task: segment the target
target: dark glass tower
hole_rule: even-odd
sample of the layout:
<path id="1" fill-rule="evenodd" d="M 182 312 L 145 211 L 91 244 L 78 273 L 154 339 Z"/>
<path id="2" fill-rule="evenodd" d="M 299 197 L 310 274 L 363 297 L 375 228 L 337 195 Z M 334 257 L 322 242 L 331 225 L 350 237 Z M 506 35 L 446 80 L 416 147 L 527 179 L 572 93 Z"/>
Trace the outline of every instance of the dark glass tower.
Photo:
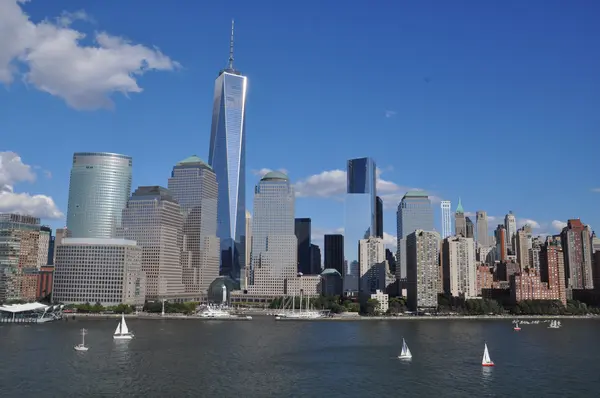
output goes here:
<path id="1" fill-rule="evenodd" d="M 379 238 L 383 238 L 383 203 L 382 199 L 378 196 L 376 198 L 376 231 L 375 236 Z"/>
<path id="2" fill-rule="evenodd" d="M 339 234 L 333 234 L 331 235 L 325 235 L 324 238 L 324 269 L 334 269 L 342 275 L 344 266 L 344 236 Z"/>
<path id="3" fill-rule="evenodd" d="M 245 197 L 245 111 L 247 84 L 247 78 L 233 68 L 233 20 L 232 27 L 229 63 L 228 67 L 220 72 L 215 82 L 209 155 L 209 163 L 216 175 L 218 184 L 218 218 L 217 235 L 220 239 L 221 251 L 221 274 L 231 276 L 234 280 L 239 281 L 241 271 L 245 266 L 245 218 L 246 214 Z"/>
<path id="4" fill-rule="evenodd" d="M 298 266 L 298 271 L 308 275 L 311 273 L 311 219 L 309 218 L 295 218 L 295 232 L 298 242 L 297 256 Z"/>

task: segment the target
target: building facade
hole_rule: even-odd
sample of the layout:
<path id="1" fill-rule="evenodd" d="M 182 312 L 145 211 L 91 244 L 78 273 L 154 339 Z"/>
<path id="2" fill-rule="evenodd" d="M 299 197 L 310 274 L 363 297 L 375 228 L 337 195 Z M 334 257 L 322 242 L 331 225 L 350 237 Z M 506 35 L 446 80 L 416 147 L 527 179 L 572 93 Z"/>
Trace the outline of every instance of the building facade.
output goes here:
<path id="1" fill-rule="evenodd" d="M 442 238 L 444 239 L 452 235 L 452 228 L 451 205 L 451 201 L 443 200 L 445 201 L 441 201 L 442 226 Z"/>
<path id="2" fill-rule="evenodd" d="M 145 300 L 146 275 L 142 270 L 142 249 L 136 245 L 136 242 L 122 239 L 65 238 L 62 243 L 57 249 L 54 279 L 53 300 L 58 303 L 69 304 L 89 303 L 93 304 L 98 302 L 104 306 L 112 306 L 123 304 L 142 306 Z"/>
<path id="3" fill-rule="evenodd" d="M 564 255 L 565 253 L 565 276 L 567 279 L 567 286 L 571 289 L 594 289 L 592 273 L 592 244 L 590 228 L 582 223 L 580 219 L 572 219 L 567 221 L 567 226 L 561 231 L 561 239 Z"/>
<path id="4" fill-rule="evenodd" d="M 74 153 L 70 178 L 67 217 L 67 227 L 73 238 L 112 238 L 116 236 L 116 230 L 121 224 L 122 210 L 125 208 L 131 192 L 132 176 L 132 157 L 113 153 L 93 152 Z"/>
<path id="5" fill-rule="evenodd" d="M 489 238 L 488 225 L 488 218 L 486 212 L 481 210 L 476 212 L 476 228 L 477 232 L 476 236 L 478 247 L 486 247 L 490 246 Z"/>
<path id="6" fill-rule="evenodd" d="M 372 158 L 356 158 L 347 161 L 347 185 L 345 201 L 344 255 L 345 259 L 345 266 L 343 275 L 344 281 L 344 290 L 346 294 L 352 295 L 358 293 L 359 253 L 359 241 L 376 235 L 376 165 Z"/>
<path id="7" fill-rule="evenodd" d="M 314 244 L 310 244 L 311 263 L 311 267 L 310 274 L 315 275 L 320 275 L 323 269 L 322 268 L 322 255 L 321 250 L 319 246 Z"/>
<path id="8" fill-rule="evenodd" d="M 477 287 L 477 266 L 475 256 L 475 243 L 473 238 L 467 238 L 460 236 L 446 238 L 442 245 L 442 249 L 444 288 L 444 293 L 457 297 L 463 297 L 467 299 L 475 298 L 479 295 Z"/>
<path id="9" fill-rule="evenodd" d="M 122 226 L 118 231 L 118 237 L 136 242 L 138 246 L 142 248 L 142 268 L 146 276 L 146 299 L 156 300 L 162 298 L 174 298 L 181 297 L 185 292 L 184 281 L 197 291 L 201 291 L 202 271 L 189 270 L 184 279 L 182 268 L 181 255 L 183 244 L 183 216 L 179 205 L 167 189 L 159 186 L 140 186 L 132 195 L 122 215 Z"/>
<path id="10" fill-rule="evenodd" d="M 184 278 L 183 282 L 188 294 L 204 294 L 210 285 L 219 275 L 219 260 L 220 250 L 219 239 L 216 235 L 217 229 L 218 187 L 216 175 L 210 166 L 194 155 L 179 162 L 174 166 L 171 176 L 168 181 L 168 189 L 179 205 L 183 216 L 183 238 L 181 259 Z"/>
<path id="11" fill-rule="evenodd" d="M 383 239 L 383 199 L 378 196 L 376 196 L 376 227 L 375 236 Z"/>
<path id="12" fill-rule="evenodd" d="M 51 228 L 47 226 L 41 226 L 40 229 L 38 245 L 38 258 L 37 267 L 38 269 L 49 264 L 48 262 L 50 249 L 50 244 L 52 232 Z"/>
<path id="13" fill-rule="evenodd" d="M 512 211 L 509 211 L 509 213 L 505 215 L 504 225 L 506 232 L 505 236 L 506 244 L 507 249 L 512 253 L 515 253 L 514 241 L 514 237 L 516 236 L 517 229 L 516 218 Z"/>
<path id="14" fill-rule="evenodd" d="M 324 236 L 324 269 L 335 269 L 342 276 L 344 272 L 344 236 L 340 234 L 329 234 Z"/>
<path id="15" fill-rule="evenodd" d="M 298 272 L 309 275 L 311 272 L 311 264 L 312 260 L 311 251 L 311 218 L 295 218 L 295 232 L 298 242 L 297 248 L 298 268 Z"/>
<path id="16" fill-rule="evenodd" d="M 560 300 L 565 306 L 567 302 L 565 276 L 564 255 L 560 243 L 549 238 L 539 251 L 540 267 L 537 269 L 532 266 L 532 269 L 539 271 L 541 281 L 546 283 L 548 288 L 554 292 L 554 298 Z"/>
<path id="17" fill-rule="evenodd" d="M 246 202 L 245 194 L 246 164 L 246 141 L 245 118 L 247 87 L 247 78 L 234 68 L 233 61 L 233 23 L 232 26 L 231 41 L 229 62 L 227 68 L 221 70 L 215 82 L 209 154 L 209 163 L 216 175 L 218 186 L 218 222 L 217 235 L 220 240 L 221 250 L 221 274 L 230 276 L 238 282 L 245 271 L 244 261 L 246 244 L 245 240 Z"/>
<path id="18" fill-rule="evenodd" d="M 461 198 L 459 198 L 458 205 L 455 211 L 455 231 L 454 236 L 460 236 L 467 237 L 467 231 L 466 218 L 463 207 L 461 202 Z"/>
<path id="19" fill-rule="evenodd" d="M 417 230 L 408 235 L 406 241 L 407 263 L 407 302 L 408 308 L 414 311 L 427 311 L 437 309 L 438 301 L 438 285 L 439 269 L 440 237 L 439 233 L 432 231 Z"/>
<path id="20" fill-rule="evenodd" d="M 359 293 L 362 295 L 374 293 L 377 290 L 385 290 L 386 284 L 385 275 L 386 277 L 386 264 L 384 244 L 382 238 L 373 237 L 359 241 Z"/>
<path id="21" fill-rule="evenodd" d="M 295 200 L 294 191 L 287 175 L 276 171 L 265 174 L 255 188 L 253 217 L 252 246 L 252 267 L 250 275 L 250 284 L 247 289 L 249 294 L 256 295 L 281 296 L 287 293 L 286 284 L 288 280 L 297 278 L 297 239 L 295 233 Z"/>

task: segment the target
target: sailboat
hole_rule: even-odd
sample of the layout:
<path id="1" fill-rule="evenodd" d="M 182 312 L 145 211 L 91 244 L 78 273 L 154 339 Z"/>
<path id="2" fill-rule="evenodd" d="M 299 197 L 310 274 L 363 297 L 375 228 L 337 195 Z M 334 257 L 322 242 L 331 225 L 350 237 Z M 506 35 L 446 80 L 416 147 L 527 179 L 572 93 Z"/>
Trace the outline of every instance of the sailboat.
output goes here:
<path id="1" fill-rule="evenodd" d="M 486 367 L 490 367 L 494 366 L 494 362 L 491 359 L 489 355 L 487 344 L 485 344 L 484 352 L 482 362 L 482 366 Z"/>
<path id="2" fill-rule="evenodd" d="M 87 333 L 86 329 L 81 329 L 82 338 L 82 342 L 74 347 L 75 350 L 78 351 L 88 351 L 89 347 L 86 347 L 85 344 L 85 334 Z"/>
<path id="3" fill-rule="evenodd" d="M 515 321 L 514 331 L 519 331 L 522 329 L 519 326 L 518 321 Z"/>
<path id="4" fill-rule="evenodd" d="M 553 319 L 548 327 L 549 328 L 551 328 L 556 329 L 561 327 L 561 325 L 560 321 L 554 320 Z"/>
<path id="5" fill-rule="evenodd" d="M 401 354 L 397 357 L 400 359 L 410 359 L 412 358 L 412 354 L 405 341 L 403 337 L 403 342 Z"/>
<path id="6" fill-rule="evenodd" d="M 122 314 L 122 318 L 120 323 L 118 324 L 113 336 L 113 339 L 130 340 L 134 337 L 134 333 L 130 332 L 127 326 L 124 316 L 124 314 Z"/>

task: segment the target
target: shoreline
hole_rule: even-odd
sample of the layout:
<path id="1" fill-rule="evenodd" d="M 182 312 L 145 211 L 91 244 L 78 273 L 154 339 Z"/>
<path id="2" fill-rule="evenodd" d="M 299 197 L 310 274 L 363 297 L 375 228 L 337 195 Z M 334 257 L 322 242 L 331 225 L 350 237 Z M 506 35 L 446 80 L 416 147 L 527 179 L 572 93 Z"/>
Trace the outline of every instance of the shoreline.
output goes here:
<path id="1" fill-rule="evenodd" d="M 276 322 L 285 321 L 317 321 L 321 322 L 358 321 L 419 321 L 423 320 L 427 321 L 434 320 L 485 320 L 489 321 L 508 320 L 539 320 L 562 319 L 581 319 L 600 320 L 600 316 L 594 315 L 496 315 L 492 316 L 488 315 L 472 315 L 458 316 L 442 315 L 420 316 L 361 316 L 357 315 L 343 316 L 338 316 L 318 318 L 285 318 L 277 319 Z M 125 318 L 148 320 L 188 320 L 211 321 L 250 321 L 258 317 L 258 319 L 269 318 L 275 321 L 275 317 L 261 313 L 253 313 L 249 312 L 232 318 L 205 318 L 197 316 L 192 316 L 168 314 L 163 315 L 133 314 L 125 314 Z M 121 314 L 79 314 L 71 313 L 63 315 L 63 321 L 80 318 L 105 320 L 121 318 Z M 252 316 L 251 320 L 245 317 Z"/>

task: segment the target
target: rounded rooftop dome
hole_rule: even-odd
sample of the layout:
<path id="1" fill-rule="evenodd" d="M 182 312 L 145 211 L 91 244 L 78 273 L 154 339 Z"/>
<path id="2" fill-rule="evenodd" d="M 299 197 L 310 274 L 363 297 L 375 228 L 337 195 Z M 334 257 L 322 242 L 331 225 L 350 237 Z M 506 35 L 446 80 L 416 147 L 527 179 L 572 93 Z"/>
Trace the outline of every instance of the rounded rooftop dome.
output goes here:
<path id="1" fill-rule="evenodd" d="M 229 301 L 231 292 L 236 288 L 236 284 L 234 280 L 227 276 L 219 276 L 211 283 L 207 291 L 208 301 L 212 303 L 221 304 L 225 304 Z M 225 290 L 225 297 L 222 296 Z M 225 302 L 223 299 L 225 298 Z"/>
<path id="2" fill-rule="evenodd" d="M 281 172 L 277 171 L 271 171 L 264 175 L 261 179 L 261 181 L 289 181 L 289 179 L 287 175 Z"/>
<path id="3" fill-rule="evenodd" d="M 200 158 L 197 155 L 193 155 L 177 163 L 177 166 L 196 165 L 201 165 L 210 168 L 210 166 Z"/>

